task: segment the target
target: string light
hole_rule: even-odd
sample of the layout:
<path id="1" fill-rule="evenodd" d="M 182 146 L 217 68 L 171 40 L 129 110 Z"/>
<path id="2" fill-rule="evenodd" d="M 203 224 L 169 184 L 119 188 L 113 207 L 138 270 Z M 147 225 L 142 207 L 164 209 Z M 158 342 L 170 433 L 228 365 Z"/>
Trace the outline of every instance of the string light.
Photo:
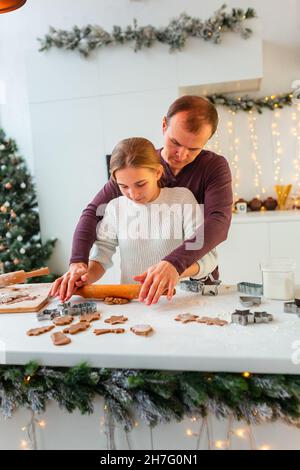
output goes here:
<path id="1" fill-rule="evenodd" d="M 215 448 L 220 449 L 224 449 L 228 447 L 228 442 L 226 441 L 219 440 L 215 441 Z"/>
<path id="2" fill-rule="evenodd" d="M 265 195 L 266 191 L 262 184 L 262 168 L 260 163 L 258 159 L 258 139 L 256 131 L 255 124 L 257 118 L 256 118 L 251 110 L 248 114 L 248 122 L 250 134 L 251 152 L 251 158 L 253 162 L 254 168 L 254 185 L 257 192 L 256 197 L 261 200 L 261 194 Z"/>
<path id="3" fill-rule="evenodd" d="M 39 423 L 38 424 L 40 428 L 45 428 L 47 424 L 45 420 L 41 420 L 37 422 Z"/>
<path id="4" fill-rule="evenodd" d="M 231 156 L 230 165 L 232 173 L 233 182 L 233 186 L 234 200 L 238 200 L 239 196 L 240 179 L 239 158 L 239 139 L 235 134 L 235 120 L 236 112 L 229 109 L 228 111 L 229 117 L 227 123 L 227 130 L 229 138 L 229 155 Z"/>
<path id="5" fill-rule="evenodd" d="M 24 377 L 26 378 L 24 379 L 26 383 L 29 383 L 31 379 L 31 376 L 26 376 L 28 377 Z"/>
<path id="6" fill-rule="evenodd" d="M 24 450 L 28 450 L 28 441 L 22 439 L 20 442 L 20 448 Z"/>
<path id="7" fill-rule="evenodd" d="M 242 439 L 246 438 L 245 437 L 246 430 L 244 429 L 238 429 L 234 431 L 234 434 L 238 437 Z"/>
<path id="8" fill-rule="evenodd" d="M 281 137 L 279 125 L 279 121 L 281 116 L 281 114 L 279 110 L 271 114 L 273 115 L 272 120 L 272 137 L 273 147 L 275 155 L 274 164 L 274 183 L 283 183 L 283 180 L 281 172 L 281 159 L 284 152 L 282 146 L 280 138 Z"/>
<path id="9" fill-rule="evenodd" d="M 259 447 L 258 450 L 266 451 L 271 450 L 271 446 L 269 445 L 263 445 Z"/>
<path id="10" fill-rule="evenodd" d="M 247 371 L 243 372 L 242 376 L 245 378 L 250 378 L 251 377 L 251 373 Z"/>
<path id="11" fill-rule="evenodd" d="M 296 111 L 293 111 L 291 116 L 292 120 L 292 124 L 291 131 L 292 136 L 295 137 L 295 158 L 293 159 L 294 171 L 294 183 L 297 189 L 300 190 L 300 104 L 298 104 L 297 107 Z"/>

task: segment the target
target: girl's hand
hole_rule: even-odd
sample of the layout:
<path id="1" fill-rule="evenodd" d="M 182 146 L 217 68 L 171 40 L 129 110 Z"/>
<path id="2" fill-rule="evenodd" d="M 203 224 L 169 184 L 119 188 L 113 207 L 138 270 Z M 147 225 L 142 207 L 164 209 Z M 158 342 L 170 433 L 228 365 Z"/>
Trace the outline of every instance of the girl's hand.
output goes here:
<path id="1" fill-rule="evenodd" d="M 65 302 L 71 298 L 78 288 L 87 283 L 88 277 L 88 268 L 86 264 L 81 262 L 82 263 L 72 263 L 70 266 L 68 271 L 54 282 L 48 295 L 52 297 L 58 296 L 62 302 Z"/>
<path id="2" fill-rule="evenodd" d="M 167 299 L 171 300 L 173 296 L 175 286 L 179 279 L 179 275 L 175 267 L 170 263 L 166 261 L 161 261 L 161 262 L 148 268 L 147 272 L 141 274 L 133 277 L 133 279 L 143 284 L 140 292 L 139 301 L 143 302 L 145 299 L 147 305 L 156 304 L 163 293 L 167 291 Z"/>

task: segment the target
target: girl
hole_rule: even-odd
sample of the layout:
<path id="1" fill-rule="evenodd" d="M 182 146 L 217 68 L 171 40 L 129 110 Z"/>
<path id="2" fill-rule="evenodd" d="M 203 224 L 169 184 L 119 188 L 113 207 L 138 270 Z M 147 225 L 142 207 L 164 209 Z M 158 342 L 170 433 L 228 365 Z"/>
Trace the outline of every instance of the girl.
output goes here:
<path id="1" fill-rule="evenodd" d="M 196 229 L 201 223 L 200 206 L 191 191 L 184 187 L 163 188 L 161 182 L 163 171 L 159 156 L 151 142 L 144 138 L 130 138 L 121 141 L 113 150 L 110 163 L 110 171 L 112 177 L 118 185 L 123 195 L 109 202 L 104 210 L 104 216 L 97 229 L 97 240 L 94 244 L 90 253 L 87 279 L 87 283 L 93 283 L 102 277 L 105 272 L 112 264 L 112 257 L 118 245 L 120 250 L 121 268 L 121 283 L 133 283 L 134 278 L 139 274 L 145 272 L 150 266 L 159 262 L 173 250 L 194 235 Z M 190 266 L 180 277 L 191 277 L 195 279 L 205 278 L 217 267 L 217 256 L 215 248 L 197 262 Z"/>

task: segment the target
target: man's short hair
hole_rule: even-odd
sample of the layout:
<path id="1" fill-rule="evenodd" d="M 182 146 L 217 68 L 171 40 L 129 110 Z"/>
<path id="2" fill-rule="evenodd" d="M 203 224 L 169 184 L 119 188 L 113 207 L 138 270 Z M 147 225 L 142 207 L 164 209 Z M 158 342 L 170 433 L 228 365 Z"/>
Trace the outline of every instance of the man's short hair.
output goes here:
<path id="1" fill-rule="evenodd" d="M 186 95 L 179 98 L 172 103 L 169 108 L 166 117 L 167 125 L 169 125 L 170 119 L 179 112 L 186 112 L 187 114 L 185 125 L 186 130 L 194 134 L 198 133 L 204 123 L 212 126 L 212 132 L 211 137 L 216 132 L 219 120 L 216 108 L 212 102 L 208 99 L 206 97 L 193 95 Z"/>

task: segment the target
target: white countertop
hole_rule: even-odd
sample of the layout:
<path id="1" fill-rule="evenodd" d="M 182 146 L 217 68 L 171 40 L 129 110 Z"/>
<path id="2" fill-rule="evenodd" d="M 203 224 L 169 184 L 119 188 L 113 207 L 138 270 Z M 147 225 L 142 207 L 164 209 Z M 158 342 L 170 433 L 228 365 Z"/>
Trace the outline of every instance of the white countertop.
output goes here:
<path id="1" fill-rule="evenodd" d="M 295 346 L 299 347 L 298 358 L 300 363 L 300 318 L 296 315 L 283 313 L 283 301 L 264 301 L 257 310 L 266 310 L 274 315 L 274 321 L 268 324 L 258 324 L 245 327 L 234 324 L 221 327 L 195 323 L 183 324 L 173 320 L 177 314 L 188 312 L 203 316 L 216 316 L 227 319 L 235 308 L 243 308 L 239 302 L 237 292 L 232 289 L 215 297 L 205 296 L 181 291 L 178 287 L 176 295 L 171 303 L 164 298 L 155 306 L 148 307 L 136 301 L 120 306 L 110 306 L 98 301 L 99 309 L 103 314 L 101 320 L 94 322 L 88 331 L 71 336 L 72 343 L 66 346 L 57 347 L 53 345 L 50 336 L 55 331 L 60 331 L 64 327 L 56 327 L 53 331 L 34 338 L 26 335 L 28 329 L 50 324 L 52 322 L 38 322 L 34 313 L 0 315 L 0 362 L 6 364 L 24 364 L 31 360 L 37 360 L 41 365 L 58 366 L 73 366 L 84 360 L 94 367 L 208 371 L 240 372 L 245 371 L 261 373 L 283 373 L 300 374 L 300 364 L 296 365 L 291 361 Z M 93 329 L 109 327 L 103 320 L 111 315 L 126 315 L 130 319 L 124 325 L 126 333 L 117 335 L 110 334 L 98 336 L 93 335 Z M 130 332 L 131 325 L 150 323 L 156 332 L 150 337 L 139 337 Z M 71 300 L 83 301 L 78 295 Z"/>

